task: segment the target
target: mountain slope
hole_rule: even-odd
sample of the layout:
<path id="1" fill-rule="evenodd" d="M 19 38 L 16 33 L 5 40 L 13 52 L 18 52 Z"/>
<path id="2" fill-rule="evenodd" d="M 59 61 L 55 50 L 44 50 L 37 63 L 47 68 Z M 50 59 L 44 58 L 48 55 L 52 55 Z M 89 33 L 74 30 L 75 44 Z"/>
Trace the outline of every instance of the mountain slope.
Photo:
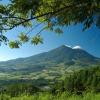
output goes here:
<path id="1" fill-rule="evenodd" d="M 62 66 L 68 67 L 72 65 L 74 66 L 75 64 L 75 67 L 80 66 L 88 66 L 92 64 L 98 64 L 99 61 L 100 63 L 100 59 L 95 57 L 91 55 L 85 51 L 81 49 L 73 49 L 64 45 L 62 45 L 62 46 L 52 50 L 48 52 L 45 52 L 40 54 L 25 58 L 21 58 L 13 60 L 11 60 L 4 62 L 0 62 L 0 72 L 10 72 L 14 71 L 12 72 L 17 71 L 40 71 L 51 67 L 60 66 L 62 64 L 64 65 Z"/>

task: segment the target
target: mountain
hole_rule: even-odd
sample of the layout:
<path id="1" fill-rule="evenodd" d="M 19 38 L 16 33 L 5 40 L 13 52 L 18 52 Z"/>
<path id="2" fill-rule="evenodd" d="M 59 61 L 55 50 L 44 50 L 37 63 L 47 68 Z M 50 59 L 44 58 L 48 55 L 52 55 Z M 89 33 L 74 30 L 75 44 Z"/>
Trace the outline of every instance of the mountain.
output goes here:
<path id="1" fill-rule="evenodd" d="M 25 58 L 21 58 L 7 61 L 3 62 L 0 62 L 0 73 L 6 73 L 8 74 L 15 73 L 13 74 L 18 73 L 25 75 L 25 74 L 27 75 L 33 73 L 35 73 L 39 75 L 41 72 L 43 75 L 43 71 L 45 71 L 49 73 L 51 70 L 52 74 L 56 74 L 55 73 L 58 75 L 60 73 L 64 74 L 64 71 L 68 70 L 72 70 L 77 69 L 89 67 L 92 65 L 99 64 L 100 60 L 99 58 L 93 56 L 84 50 L 80 48 L 74 49 L 70 47 L 63 45 L 59 47 L 50 51 L 46 52 L 40 54 Z M 62 72 L 59 72 L 59 71 L 61 71 L 62 69 Z M 55 70 L 55 72 L 53 72 L 54 70 Z M 56 72 L 56 70 L 57 72 L 58 70 L 58 73 Z M 47 73 L 46 74 L 47 76 Z"/>
<path id="2" fill-rule="evenodd" d="M 40 64 L 44 65 L 49 63 L 52 64 L 57 64 L 64 63 L 75 62 L 73 63 L 79 62 L 79 64 L 90 65 L 90 64 L 94 64 L 98 63 L 98 62 L 100 59 L 96 57 L 93 56 L 87 52 L 82 49 L 73 49 L 69 47 L 65 46 L 67 45 L 63 45 L 59 47 L 48 52 L 45 52 L 40 54 L 25 58 L 22 58 L 11 60 L 4 62 L 0 62 L 0 68 L 4 68 L 15 69 L 19 69 L 23 68 L 22 69 L 26 67 L 30 68 L 31 67 L 34 65 L 40 65 Z"/>

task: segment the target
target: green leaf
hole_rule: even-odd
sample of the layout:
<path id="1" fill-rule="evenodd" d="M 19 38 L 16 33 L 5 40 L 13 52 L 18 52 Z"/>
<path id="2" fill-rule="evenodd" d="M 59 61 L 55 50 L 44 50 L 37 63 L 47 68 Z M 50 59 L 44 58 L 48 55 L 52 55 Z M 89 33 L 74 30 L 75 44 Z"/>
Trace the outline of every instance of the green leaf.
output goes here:
<path id="1" fill-rule="evenodd" d="M 25 34 L 24 33 L 20 33 L 20 35 L 18 36 L 21 42 L 22 41 L 24 43 L 29 41 L 29 37 Z"/>
<path id="2" fill-rule="evenodd" d="M 10 41 L 9 43 L 9 47 L 13 49 L 14 48 L 20 48 L 21 44 L 19 41 L 15 40 L 16 41 Z"/>
<path id="3" fill-rule="evenodd" d="M 36 35 L 38 36 L 33 37 L 31 41 L 32 44 L 37 45 L 40 43 L 42 44 L 43 42 L 43 37 L 42 39 L 40 35 Z"/>
<path id="4" fill-rule="evenodd" d="M 55 31 L 57 34 L 62 34 L 63 32 L 60 28 L 56 28 Z"/>
<path id="5" fill-rule="evenodd" d="M 9 41 L 7 37 L 3 35 L 0 35 L 0 42 L 8 43 L 7 42 Z"/>

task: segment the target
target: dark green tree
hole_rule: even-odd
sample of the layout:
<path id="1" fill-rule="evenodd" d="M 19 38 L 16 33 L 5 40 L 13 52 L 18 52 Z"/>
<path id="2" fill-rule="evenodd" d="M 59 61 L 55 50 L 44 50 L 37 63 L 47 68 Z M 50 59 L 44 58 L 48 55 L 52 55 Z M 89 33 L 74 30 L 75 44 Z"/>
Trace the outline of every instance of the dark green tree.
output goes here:
<path id="1" fill-rule="evenodd" d="M 81 94 L 85 91 L 89 91 L 100 92 L 100 67 L 95 67 L 97 68 L 93 67 L 95 68 L 91 68 L 83 70 L 82 70 L 73 74 L 69 77 L 67 77 L 67 81 L 65 85 L 66 90 L 69 92 L 74 93 L 72 92 L 79 94 Z"/>

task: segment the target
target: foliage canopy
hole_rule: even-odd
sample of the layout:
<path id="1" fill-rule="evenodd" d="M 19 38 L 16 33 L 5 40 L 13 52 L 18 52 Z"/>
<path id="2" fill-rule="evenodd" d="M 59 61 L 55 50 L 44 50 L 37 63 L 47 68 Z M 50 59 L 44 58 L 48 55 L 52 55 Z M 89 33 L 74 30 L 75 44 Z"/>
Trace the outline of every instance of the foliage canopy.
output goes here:
<path id="1" fill-rule="evenodd" d="M 37 32 L 35 37 L 29 38 L 26 33 L 26 35 L 24 34 L 19 36 L 20 39 L 18 41 L 22 43 L 25 42 L 29 42 L 27 41 L 31 40 L 31 42 L 35 44 L 42 43 L 42 38 L 37 38 L 38 42 L 32 40 L 36 40 L 34 38 L 40 37 L 43 30 L 48 29 L 55 32 L 59 34 L 63 33 L 63 31 L 61 29 L 62 26 L 69 26 L 67 25 L 82 23 L 84 27 L 83 30 L 84 30 L 91 27 L 92 25 L 96 25 L 99 29 L 100 27 L 100 0 L 10 0 L 10 3 L 6 5 L 4 5 L 0 4 L 0 34 L 1 32 L 0 42 L 8 42 L 8 39 L 6 38 L 2 38 L 2 36 L 7 37 L 5 36 L 4 36 L 4 32 L 8 30 L 14 29 L 15 27 L 22 26 L 26 28 L 27 27 L 31 27 L 32 29 L 31 31 L 36 28 L 33 27 L 34 20 L 39 22 L 39 24 L 34 27 L 36 27 L 40 24 L 44 23 L 43 28 L 38 34 Z M 17 43 L 16 40 L 15 42 Z M 18 44 L 19 46 L 19 43 Z"/>

